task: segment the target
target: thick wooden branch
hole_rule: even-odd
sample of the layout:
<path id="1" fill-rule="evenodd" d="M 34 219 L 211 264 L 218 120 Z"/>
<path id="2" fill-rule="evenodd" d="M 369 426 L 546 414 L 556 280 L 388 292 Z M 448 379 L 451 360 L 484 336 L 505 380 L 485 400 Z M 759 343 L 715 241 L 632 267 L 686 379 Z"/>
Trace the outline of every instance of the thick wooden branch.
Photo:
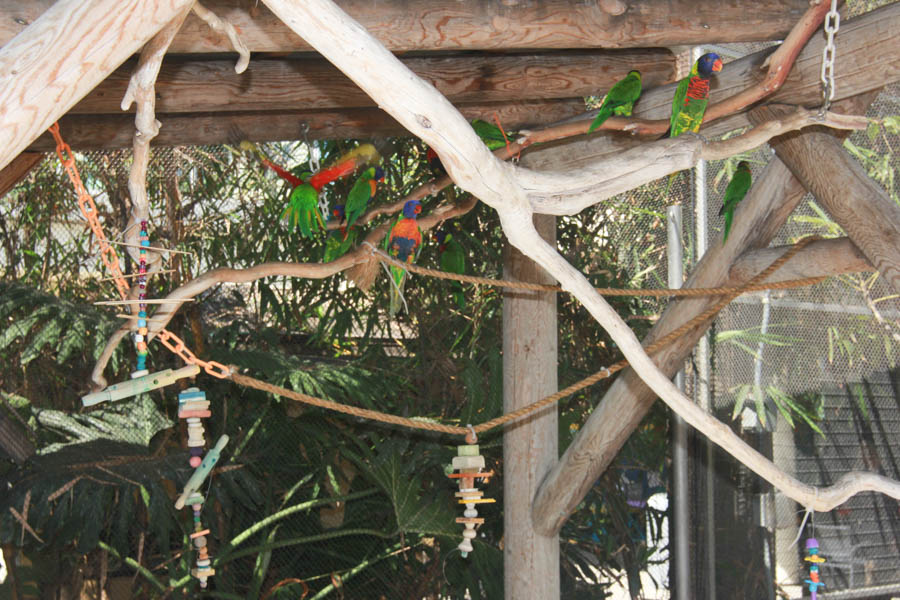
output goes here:
<path id="1" fill-rule="evenodd" d="M 193 0 L 98 0 L 86 3 L 81 0 L 59 0 L 24 31 L 0 49 L 0 169 L 7 164 L 88 92 L 141 47 L 180 11 L 191 4 Z"/>
<path id="2" fill-rule="evenodd" d="M 837 138 L 823 131 L 810 131 L 781 137 L 771 142 L 776 153 L 845 231 L 895 291 L 900 292 L 900 207 L 889 197 L 882 187 L 869 177 L 862 166 L 846 152 Z M 761 107 L 751 112 L 751 119 L 766 119 L 783 115 L 782 111 L 774 107 Z"/>
<path id="3" fill-rule="evenodd" d="M 782 39 L 807 7 L 807 0 L 758 0 L 750 11 L 741 3 L 710 0 L 603 0 L 599 3 L 562 0 L 544 0 L 539 4 L 485 0 L 450 1 L 444 0 L 390 0 L 374 3 L 369 0 L 342 0 L 339 5 L 391 51 L 402 52 L 421 50 L 517 50 L 585 48 L 660 47 L 728 42 L 773 40 Z M 209 0 L 203 4 L 236 27 L 251 52 L 307 52 L 312 49 L 263 5 L 245 0 Z M 0 11 L 0 47 L 53 4 L 53 0 L 5 0 Z M 172 51 L 178 53 L 210 53 L 228 51 L 228 45 L 199 18 L 192 15 L 173 44 Z"/>
<path id="4" fill-rule="evenodd" d="M 183 9 L 145 45 L 141 53 L 139 62 L 133 73 L 121 102 L 121 108 L 126 111 L 133 102 L 137 105 L 135 120 L 135 132 L 133 138 L 133 159 L 129 174 L 128 187 L 132 205 L 131 214 L 125 233 L 125 241 L 133 246 L 127 248 L 127 252 L 136 262 L 140 262 L 140 222 L 149 220 L 149 203 L 146 180 L 150 157 L 150 142 L 158 134 L 161 124 L 155 119 L 155 105 L 156 97 L 154 84 L 164 56 L 171 42 L 190 10 L 189 5 Z M 151 252 L 147 258 L 147 265 L 150 270 L 158 270 L 161 259 L 160 254 Z M 137 306 L 132 306 L 133 312 L 137 313 Z"/>
<path id="5" fill-rule="evenodd" d="M 637 49 L 620 51 L 598 50 L 560 53 L 501 55 L 461 55 L 400 58 L 412 71 L 433 85 L 454 104 L 505 102 L 540 99 L 572 99 L 603 92 L 631 69 L 641 69 L 645 86 L 652 87 L 672 81 L 675 75 L 675 56 L 667 49 Z M 157 110 L 162 113 L 190 113 L 283 110 L 327 110 L 376 106 L 371 98 L 331 64 L 319 57 L 296 57 L 257 59 L 245 74 L 235 74 L 231 62 L 222 60 L 188 60 L 178 57 L 165 60 L 157 79 Z M 130 78 L 131 68 L 127 66 L 115 71 L 71 110 L 70 114 L 101 114 L 118 112 L 118 101 Z"/>
<path id="6" fill-rule="evenodd" d="M 250 56 L 250 52 L 239 36 L 234 26 L 228 21 L 220 18 L 212 11 L 203 6 L 199 2 L 195 2 L 192 11 L 200 18 L 214 31 L 228 40 L 234 50 L 239 54 L 239 58 L 234 67 L 234 71 L 239 74 L 244 72 L 249 64 Z"/>
<path id="7" fill-rule="evenodd" d="M 771 283 L 805 278 L 821 277 L 875 270 L 866 257 L 849 238 L 837 238 L 815 241 L 805 247 L 786 264 L 764 281 Z M 778 246 L 747 251 L 736 259 L 729 271 L 729 278 L 724 285 L 736 287 L 747 281 L 785 253 L 792 246 Z"/>
<path id="8" fill-rule="evenodd" d="M 812 125 L 821 124 L 840 129 L 864 129 L 868 123 L 867 118 L 828 113 L 821 119 L 816 112 L 801 108 L 782 111 L 777 116 L 741 135 L 722 141 L 709 142 L 699 136 L 687 135 L 650 142 L 574 172 L 570 170 L 549 172 L 521 168 L 516 175 L 529 194 L 535 213 L 565 215 L 575 214 L 587 207 L 670 174 L 693 167 L 700 159 L 716 160 L 751 150 L 778 135 Z"/>

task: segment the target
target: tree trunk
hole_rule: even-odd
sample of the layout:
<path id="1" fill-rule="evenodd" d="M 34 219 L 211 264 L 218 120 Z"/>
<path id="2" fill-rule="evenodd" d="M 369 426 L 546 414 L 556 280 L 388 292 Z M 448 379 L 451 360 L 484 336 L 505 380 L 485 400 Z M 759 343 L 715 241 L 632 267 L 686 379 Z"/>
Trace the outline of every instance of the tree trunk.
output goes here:
<path id="1" fill-rule="evenodd" d="M 862 166 L 843 148 L 840 140 L 826 132 L 810 129 L 776 138 L 770 142 L 779 157 L 831 215 L 895 291 L 900 292 L 900 208 L 877 183 L 869 177 Z M 752 119 L 762 121 L 781 114 L 781 109 L 773 107 L 762 107 L 752 115 Z"/>
<path id="2" fill-rule="evenodd" d="M 541 535 L 532 529 L 531 507 L 539 483 L 558 458 L 557 408 L 553 405 L 506 428 L 504 434 L 504 553 L 505 597 L 509 599 L 540 598 L 544 600 L 559 598 L 559 541 L 555 532 L 549 536 Z M 557 333 L 556 294 L 507 289 L 504 293 L 503 324 L 504 412 L 510 412 L 557 391 Z M 555 280 L 517 250 L 507 244 L 504 256 L 504 279 L 553 284 Z M 536 215 L 535 225 L 543 238 L 555 244 L 555 216 Z"/>

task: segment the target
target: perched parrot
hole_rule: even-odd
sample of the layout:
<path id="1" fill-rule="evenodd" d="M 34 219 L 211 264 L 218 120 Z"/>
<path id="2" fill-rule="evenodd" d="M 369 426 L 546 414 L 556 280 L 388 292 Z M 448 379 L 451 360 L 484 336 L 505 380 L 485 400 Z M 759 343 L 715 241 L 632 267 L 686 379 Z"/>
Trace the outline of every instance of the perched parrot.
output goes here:
<path id="1" fill-rule="evenodd" d="M 365 211 L 370 200 L 375 197 L 377 182 L 383 181 L 385 176 L 384 171 L 379 167 L 369 167 L 356 181 L 350 191 L 345 206 L 345 212 L 346 220 L 345 231 L 349 231 L 354 223 Z"/>
<path id="2" fill-rule="evenodd" d="M 348 230 L 346 226 L 338 230 L 333 230 L 326 239 L 323 262 L 330 262 L 342 256 L 354 245 L 357 235 L 357 230 Z M 332 209 L 332 215 L 338 222 L 342 222 L 345 217 L 345 209 L 344 205 L 335 205 Z"/>
<path id="3" fill-rule="evenodd" d="M 411 200 L 406 202 L 403 208 L 403 215 L 394 224 L 386 241 L 386 248 L 389 255 L 402 262 L 411 264 L 416 260 L 422 241 L 422 235 L 417 223 L 416 219 L 422 208 L 420 202 L 416 200 Z M 402 292 L 406 276 L 406 269 L 391 265 L 390 269 L 393 282 L 390 292 L 390 315 L 392 316 L 399 312 Z"/>
<path id="4" fill-rule="evenodd" d="M 474 119 L 471 124 L 476 133 L 485 143 L 488 147 L 492 151 L 507 145 L 507 139 L 515 136 L 515 132 L 506 132 L 506 137 L 504 137 L 504 132 L 497 126 L 479 119 Z"/>
<path id="5" fill-rule="evenodd" d="M 642 87 L 641 73 L 635 69 L 628 73 L 626 77 L 619 81 L 608 91 L 598 112 L 589 129 L 589 134 L 595 130 L 613 114 L 618 115 L 631 116 L 634 104 L 641 95 Z"/>
<path id="6" fill-rule="evenodd" d="M 330 166 L 312 174 L 308 172 L 292 173 L 269 160 L 255 145 L 249 142 L 241 142 L 241 149 L 255 152 L 265 166 L 271 169 L 291 185 L 293 189 L 282 218 L 287 218 L 294 227 L 299 227 L 302 235 L 307 238 L 325 228 L 318 206 L 319 194 L 324 186 L 331 182 L 348 175 L 360 167 L 380 160 L 380 155 L 372 144 L 362 144 L 342 156 Z"/>
<path id="7" fill-rule="evenodd" d="M 673 99 L 669 136 L 673 138 L 686 131 L 698 132 L 707 106 L 710 85 L 709 80 L 713 73 L 721 71 L 722 67 L 722 61 L 716 53 L 708 53 L 701 56 L 693 65 L 689 75 L 680 81 Z"/>
<path id="8" fill-rule="evenodd" d="M 723 205 L 719 212 L 720 216 L 724 215 L 725 221 L 723 244 L 726 242 L 733 221 L 734 211 L 738 204 L 746 195 L 751 186 L 751 172 L 749 163 L 745 161 L 740 161 L 737 167 L 737 170 L 726 188 L 723 200 Z"/>
<path id="9" fill-rule="evenodd" d="M 442 230 L 437 232 L 436 238 L 439 245 L 440 261 L 441 270 L 450 273 L 463 274 L 465 271 L 465 252 L 459 242 L 454 239 L 452 234 Z M 458 306 L 461 310 L 465 308 L 465 299 L 461 282 L 456 281 L 452 281 L 450 286 L 454 289 L 453 296 Z"/>

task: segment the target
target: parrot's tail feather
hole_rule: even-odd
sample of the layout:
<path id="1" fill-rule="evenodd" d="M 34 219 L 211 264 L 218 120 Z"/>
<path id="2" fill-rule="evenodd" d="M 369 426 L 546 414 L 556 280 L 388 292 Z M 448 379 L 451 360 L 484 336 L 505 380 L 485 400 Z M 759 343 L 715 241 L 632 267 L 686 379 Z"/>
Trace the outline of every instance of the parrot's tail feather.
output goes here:
<path id="1" fill-rule="evenodd" d="M 381 264 L 385 269 L 390 279 L 391 285 L 389 297 L 390 301 L 389 306 L 389 315 L 393 318 L 400 310 L 401 304 L 406 313 L 409 313 L 407 304 L 403 292 L 406 271 L 397 269 L 399 272 L 399 281 L 394 267 L 388 267 L 383 261 Z"/>
<path id="2" fill-rule="evenodd" d="M 608 107 L 602 107 L 596 116 L 589 128 L 588 133 L 592 132 L 603 124 L 612 114 L 612 109 Z"/>

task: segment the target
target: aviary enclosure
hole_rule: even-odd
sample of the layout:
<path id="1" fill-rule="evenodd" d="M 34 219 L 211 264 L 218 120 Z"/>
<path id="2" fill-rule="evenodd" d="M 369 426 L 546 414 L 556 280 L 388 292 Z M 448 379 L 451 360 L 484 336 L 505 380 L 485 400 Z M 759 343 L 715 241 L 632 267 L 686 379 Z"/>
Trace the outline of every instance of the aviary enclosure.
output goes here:
<path id="1" fill-rule="evenodd" d="M 0 447 L 3 451 L 3 597 L 434 598 L 763 597 L 888 598 L 900 588 L 896 558 L 900 541 L 897 348 L 900 338 L 900 209 L 894 178 L 900 119 L 897 3 L 781 0 L 747 3 L 664 1 L 340 2 L 319 1 L 43 0 L 0 7 L 0 181 L 2 228 Z"/>

